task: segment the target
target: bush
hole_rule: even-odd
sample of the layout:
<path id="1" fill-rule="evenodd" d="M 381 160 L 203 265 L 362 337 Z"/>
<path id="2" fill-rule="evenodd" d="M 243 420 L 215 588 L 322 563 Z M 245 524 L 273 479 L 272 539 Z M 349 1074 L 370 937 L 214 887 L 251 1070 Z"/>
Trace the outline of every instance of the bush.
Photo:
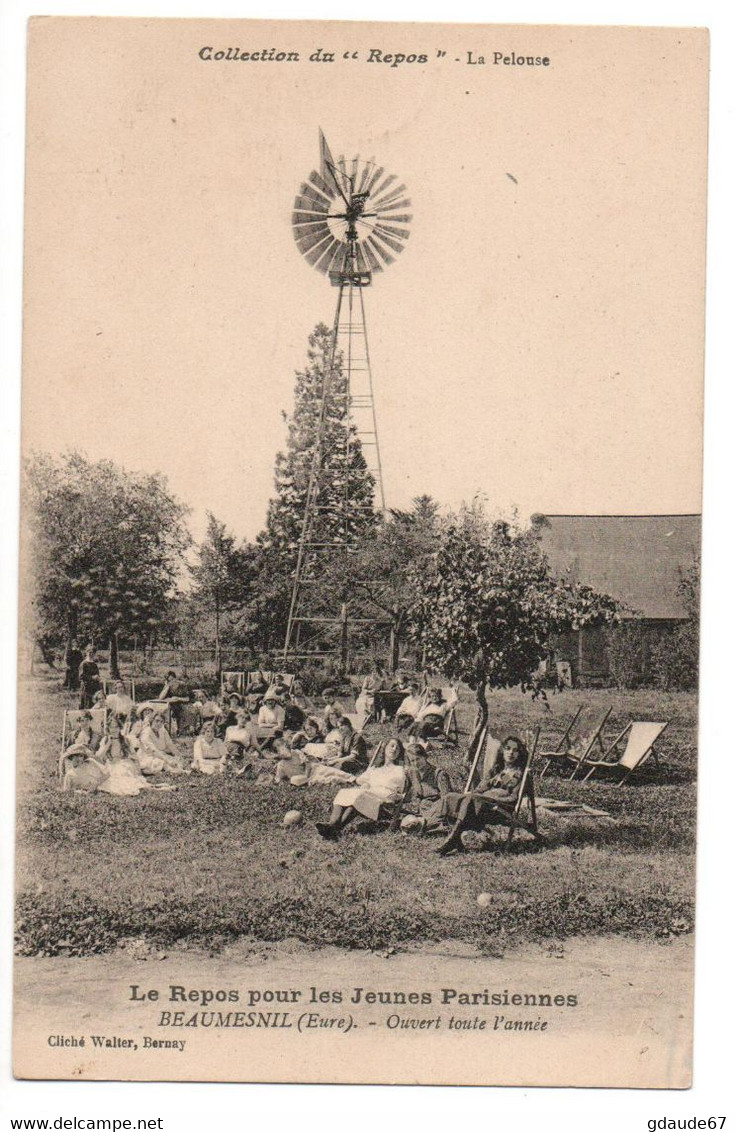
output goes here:
<path id="1" fill-rule="evenodd" d="M 653 681 L 657 687 L 663 690 L 695 690 L 698 685 L 699 653 L 699 639 L 698 626 L 692 622 L 687 622 L 666 633 L 652 647 L 650 659 L 650 670 Z"/>
<path id="2" fill-rule="evenodd" d="M 647 669 L 648 653 L 642 625 L 637 621 L 618 623 L 610 627 L 607 633 L 607 647 L 609 670 L 617 687 L 621 689 L 632 689 L 640 687 L 645 681 Z"/>

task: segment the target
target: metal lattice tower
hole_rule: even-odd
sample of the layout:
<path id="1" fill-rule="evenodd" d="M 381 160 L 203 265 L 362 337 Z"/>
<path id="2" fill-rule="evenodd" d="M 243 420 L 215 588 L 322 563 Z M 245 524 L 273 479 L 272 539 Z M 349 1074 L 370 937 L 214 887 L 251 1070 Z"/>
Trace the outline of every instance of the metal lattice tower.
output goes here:
<path id="1" fill-rule="evenodd" d="M 324 370 L 320 409 L 298 548 L 283 655 L 283 662 L 337 656 L 345 669 L 351 652 L 351 637 L 382 623 L 353 593 L 324 591 L 329 570 L 350 557 L 358 512 L 386 511 L 363 292 L 371 283 L 373 274 L 392 262 L 409 236 L 406 189 L 373 162 L 361 162 L 357 156 L 349 165 L 343 157 L 334 162 L 321 132 L 321 170 L 313 172 L 298 192 L 292 217 L 296 242 L 305 258 L 339 288 L 333 325 L 330 355 Z M 339 505 L 321 506 L 320 499 L 335 486 L 334 456 L 328 443 L 330 405 L 344 397 L 350 426 L 342 429 L 343 445 L 339 463 L 343 470 L 344 494 Z M 374 501 L 361 506 L 350 498 L 350 468 L 362 459 L 374 482 Z M 328 532 L 320 512 L 330 512 L 334 523 Z"/>

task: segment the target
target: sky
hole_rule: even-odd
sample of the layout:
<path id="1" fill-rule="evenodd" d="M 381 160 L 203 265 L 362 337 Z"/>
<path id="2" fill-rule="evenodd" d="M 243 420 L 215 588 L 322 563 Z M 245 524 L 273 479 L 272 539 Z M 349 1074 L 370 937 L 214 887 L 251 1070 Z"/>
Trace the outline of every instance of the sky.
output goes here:
<path id="1" fill-rule="evenodd" d="M 327 31 L 306 25 L 232 25 L 232 36 L 201 23 L 67 21 L 62 32 L 41 19 L 32 26 L 26 202 L 23 434 L 24 450 L 78 450 L 140 470 L 164 472 L 174 493 L 191 506 L 196 538 L 210 509 L 240 537 L 253 537 L 263 524 L 298 369 L 315 323 L 332 321 L 337 291 L 301 258 L 291 234 L 290 211 L 300 183 L 318 163 L 318 128 L 323 127 L 334 154 L 372 158 L 406 182 L 412 202 L 411 236 L 402 255 L 365 294 L 387 505 L 402 508 L 423 492 L 452 508 L 482 492 L 493 511 L 565 513 L 688 513 L 700 511 L 705 153 L 705 39 L 675 30 L 533 28 L 521 30 L 411 26 Z M 300 50 L 299 64 L 203 62 L 197 55 L 205 45 Z M 548 68 L 466 64 L 467 50 L 490 59 L 497 48 L 550 57 Z M 364 56 L 377 45 L 383 51 L 428 53 L 428 65 L 368 64 Z M 358 50 L 356 62 L 308 63 L 316 47 Z"/>

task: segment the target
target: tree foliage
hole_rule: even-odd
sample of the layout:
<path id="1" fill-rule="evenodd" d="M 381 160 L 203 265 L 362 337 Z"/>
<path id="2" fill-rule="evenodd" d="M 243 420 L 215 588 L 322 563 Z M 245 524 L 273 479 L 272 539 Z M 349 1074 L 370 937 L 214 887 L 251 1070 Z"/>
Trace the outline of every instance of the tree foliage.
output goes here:
<path id="1" fill-rule="evenodd" d="M 368 469 L 359 438 L 349 415 L 347 381 L 340 352 L 336 353 L 332 371 L 333 331 L 324 324 L 319 324 L 309 338 L 308 361 L 305 369 L 296 373 L 294 410 L 284 415 L 287 425 L 286 451 L 277 454 L 275 466 L 275 495 L 268 507 L 266 527 L 259 541 L 264 547 L 278 549 L 291 563 L 296 555 L 321 417 L 323 411 L 323 460 L 319 483 L 317 519 L 314 535 L 325 542 L 356 539 L 377 522 L 373 504 L 374 480 Z"/>
<path id="2" fill-rule="evenodd" d="M 197 548 L 196 559 L 189 569 L 194 586 L 184 604 L 184 621 L 189 620 L 192 629 L 196 624 L 198 638 L 214 642 L 216 652 L 216 668 L 220 667 L 221 645 L 224 638 L 231 644 L 238 635 L 236 628 L 240 613 L 249 596 L 253 575 L 248 550 L 237 546 L 235 536 L 228 531 L 225 524 L 208 511 L 206 535 Z"/>
<path id="3" fill-rule="evenodd" d="M 367 618 L 373 616 L 381 619 L 390 631 L 388 642 L 386 632 L 366 632 L 368 649 L 387 662 L 392 670 L 396 669 L 401 645 L 406 638 L 417 596 L 413 573 L 422 573 L 426 561 L 435 549 L 439 504 L 426 494 L 413 499 L 412 507 L 409 511 L 391 510 L 387 517 L 358 541 L 348 564 L 350 590 L 353 608 Z"/>
<path id="4" fill-rule="evenodd" d="M 152 636 L 166 620 L 190 537 L 185 525 L 186 508 L 172 496 L 163 475 L 131 473 L 106 460 L 94 462 L 75 452 L 58 458 L 38 453 L 24 463 L 23 480 L 26 528 L 24 534 L 32 582 L 30 595 L 35 631 L 60 641 L 71 636 L 109 639 L 116 634 Z"/>
<path id="5" fill-rule="evenodd" d="M 684 621 L 670 630 L 657 641 L 651 652 L 649 667 L 656 685 L 665 690 L 693 690 L 698 688 L 700 628 L 700 560 L 696 558 L 684 572 L 678 586 L 678 593 L 681 598 L 686 616 Z"/>
<path id="6" fill-rule="evenodd" d="M 520 529 L 507 522 L 489 518 L 480 502 L 438 521 L 436 548 L 420 569 L 410 568 L 410 581 L 418 593 L 412 619 L 412 634 L 424 648 L 426 663 L 453 679 L 463 680 L 482 695 L 487 684 L 497 687 L 528 683 L 537 665 L 545 657 L 551 633 L 614 617 L 617 603 L 589 588 L 552 577 L 535 528 Z"/>
<path id="7" fill-rule="evenodd" d="M 326 615 L 336 615 L 349 586 L 347 547 L 353 547 L 379 522 L 374 507 L 374 480 L 368 468 L 359 437 L 349 412 L 347 380 L 340 351 L 333 357 L 333 331 L 322 323 L 310 334 L 306 368 L 296 373 L 293 411 L 283 416 L 287 424 L 286 449 L 277 455 L 275 465 L 275 493 L 268 507 L 266 524 L 252 549 L 251 566 L 257 578 L 242 612 L 249 626 L 260 652 L 281 648 L 285 637 L 298 548 L 303 525 L 309 483 L 321 424 L 323 439 L 314 522 L 310 532 L 310 541 L 323 544 L 324 550 L 314 553 L 304 566 L 311 583 L 310 602 Z"/>

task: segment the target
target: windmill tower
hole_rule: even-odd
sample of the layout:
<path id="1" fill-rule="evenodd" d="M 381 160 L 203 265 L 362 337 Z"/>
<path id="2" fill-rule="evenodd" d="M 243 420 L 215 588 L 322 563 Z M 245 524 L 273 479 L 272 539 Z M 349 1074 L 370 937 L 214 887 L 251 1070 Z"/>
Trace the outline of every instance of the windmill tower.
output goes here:
<path id="1" fill-rule="evenodd" d="M 410 203 L 405 185 L 372 161 L 334 159 L 320 130 L 320 165 L 301 186 L 294 203 L 292 222 L 296 243 L 302 255 L 338 289 L 329 358 L 324 368 L 319 413 L 298 547 L 283 654 L 284 662 L 336 656 L 344 669 L 349 659 L 351 630 L 381 623 L 372 610 L 364 608 L 356 597 L 343 592 L 325 594 L 326 570 L 350 554 L 357 505 L 349 497 L 349 476 L 344 473 L 344 494 L 337 515 L 333 492 L 331 530 L 327 532 L 323 519 L 333 471 L 328 450 L 329 413 L 337 395 L 345 398 L 345 413 L 352 426 L 342 429 L 344 449 L 341 455 L 344 472 L 361 455 L 374 482 L 376 506 L 384 513 L 385 501 L 363 294 L 375 274 L 393 262 L 409 237 Z M 363 509 L 373 514 L 373 505 Z"/>

